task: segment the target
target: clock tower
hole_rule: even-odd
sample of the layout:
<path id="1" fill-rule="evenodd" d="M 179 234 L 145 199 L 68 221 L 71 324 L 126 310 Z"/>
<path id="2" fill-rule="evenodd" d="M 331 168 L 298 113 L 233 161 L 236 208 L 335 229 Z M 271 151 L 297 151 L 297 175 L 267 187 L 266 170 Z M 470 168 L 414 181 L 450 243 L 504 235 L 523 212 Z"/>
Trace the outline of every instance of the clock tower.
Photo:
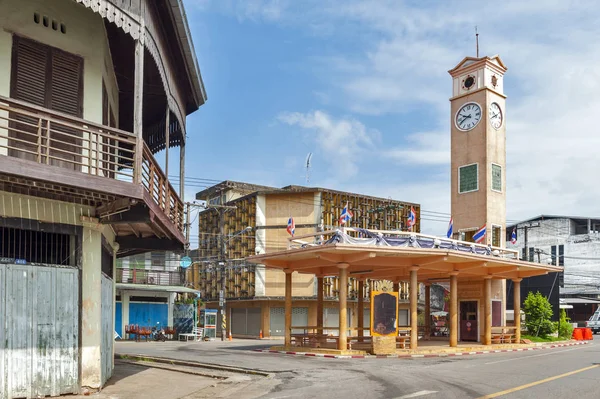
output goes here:
<path id="1" fill-rule="evenodd" d="M 451 211 L 454 227 L 454 238 L 470 241 L 475 241 L 481 234 L 481 228 L 486 227 L 486 233 L 480 243 L 505 248 L 506 208 L 505 167 L 506 163 L 505 132 L 506 123 L 505 102 L 506 97 L 503 92 L 503 76 L 507 69 L 498 55 L 490 57 L 466 57 L 456 67 L 448 72 L 453 78 L 451 104 Z"/>

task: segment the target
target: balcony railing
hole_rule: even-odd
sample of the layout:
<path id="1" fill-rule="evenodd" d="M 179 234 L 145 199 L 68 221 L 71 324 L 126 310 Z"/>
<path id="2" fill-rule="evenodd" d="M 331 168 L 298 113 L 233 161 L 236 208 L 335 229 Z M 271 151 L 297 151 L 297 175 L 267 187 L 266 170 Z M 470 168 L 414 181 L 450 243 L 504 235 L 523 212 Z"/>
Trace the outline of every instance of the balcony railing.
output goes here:
<path id="1" fill-rule="evenodd" d="M 182 274 L 177 271 L 166 271 L 139 269 L 117 268 L 116 279 L 116 283 L 142 284 L 147 285 L 174 286 L 182 286 L 184 282 Z"/>
<path id="2" fill-rule="evenodd" d="M 183 231 L 184 219 L 184 208 L 183 203 L 170 183 L 146 144 L 134 134 L 29 104 L 16 100 L 0 96 L 0 154 L 77 171 L 91 176 L 95 176 L 138 184 L 142 184 L 153 200 L 175 225 L 179 231 Z"/>

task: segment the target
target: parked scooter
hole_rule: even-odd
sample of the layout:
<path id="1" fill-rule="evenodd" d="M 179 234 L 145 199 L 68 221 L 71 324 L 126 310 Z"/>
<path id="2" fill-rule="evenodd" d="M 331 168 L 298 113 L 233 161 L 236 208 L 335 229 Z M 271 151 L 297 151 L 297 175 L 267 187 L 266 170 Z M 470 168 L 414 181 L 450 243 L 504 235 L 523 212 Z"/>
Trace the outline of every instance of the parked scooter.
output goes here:
<path id="1" fill-rule="evenodd" d="M 151 335 L 154 341 L 158 341 L 165 342 L 167 338 L 165 334 L 164 333 L 164 329 L 160 328 L 160 322 L 156 322 L 158 326 L 153 327 L 152 329 L 152 333 Z"/>

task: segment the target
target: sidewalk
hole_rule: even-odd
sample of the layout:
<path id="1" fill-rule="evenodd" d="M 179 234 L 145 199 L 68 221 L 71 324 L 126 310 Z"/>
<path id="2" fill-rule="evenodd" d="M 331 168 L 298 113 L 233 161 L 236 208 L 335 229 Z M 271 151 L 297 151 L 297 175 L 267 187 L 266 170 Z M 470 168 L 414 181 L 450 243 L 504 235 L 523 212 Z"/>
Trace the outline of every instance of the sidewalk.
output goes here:
<path id="1" fill-rule="evenodd" d="M 216 385 L 220 381 L 209 377 L 188 374 L 183 372 L 171 371 L 124 362 L 115 359 L 115 369 L 112 377 L 101 392 L 87 395 L 69 396 L 69 398 L 120 399 L 146 399 L 150 398 L 177 399 L 192 395 L 212 385 Z"/>

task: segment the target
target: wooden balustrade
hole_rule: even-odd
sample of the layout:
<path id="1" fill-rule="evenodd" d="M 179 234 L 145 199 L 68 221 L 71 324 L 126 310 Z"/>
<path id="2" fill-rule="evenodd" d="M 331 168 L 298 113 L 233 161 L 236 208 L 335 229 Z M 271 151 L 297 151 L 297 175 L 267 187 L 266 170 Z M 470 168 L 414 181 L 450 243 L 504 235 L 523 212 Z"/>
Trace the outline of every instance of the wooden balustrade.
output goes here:
<path id="1" fill-rule="evenodd" d="M 151 196 L 180 232 L 184 230 L 184 205 L 147 146 L 132 133 L 99 124 L 9 98 L 0 96 L 0 156 L 9 156 L 77 171 L 88 175 L 128 182 L 142 184 Z M 136 165 L 136 159 L 142 159 L 141 165 Z M 137 152 L 142 150 L 142 157 L 136 157 Z"/>
<path id="2" fill-rule="evenodd" d="M 153 156 L 148 146 L 144 142 L 143 147 L 142 170 L 142 183 L 154 200 L 181 232 L 183 230 L 184 220 L 184 206 L 182 201 Z"/>

